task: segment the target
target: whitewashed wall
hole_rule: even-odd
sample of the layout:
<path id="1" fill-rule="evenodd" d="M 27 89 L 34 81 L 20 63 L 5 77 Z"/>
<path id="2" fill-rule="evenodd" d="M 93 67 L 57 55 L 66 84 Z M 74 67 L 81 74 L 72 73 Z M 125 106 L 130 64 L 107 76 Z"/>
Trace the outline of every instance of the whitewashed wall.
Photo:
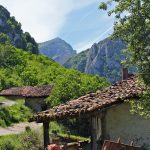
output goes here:
<path id="1" fill-rule="evenodd" d="M 124 143 L 129 143 L 132 139 L 136 145 L 140 145 L 144 146 L 144 144 L 147 149 L 150 149 L 150 119 L 146 119 L 138 115 L 131 115 L 130 111 L 130 107 L 129 103 L 124 103 L 107 111 L 106 119 L 107 125 L 106 124 L 107 136 L 111 139 L 116 140 L 119 136 Z"/>
<path id="2" fill-rule="evenodd" d="M 120 137 L 122 142 L 126 144 L 128 144 L 132 141 L 134 141 L 134 144 L 138 146 L 143 146 L 148 150 L 150 149 L 150 119 L 147 119 L 149 120 L 143 118 L 138 115 L 131 115 L 130 111 L 130 107 L 129 103 L 123 103 L 123 104 L 113 107 L 107 110 L 106 114 L 105 123 L 105 139 L 109 139 L 117 141 L 116 140 Z M 93 129 L 93 134 L 96 134 L 94 138 L 94 142 L 95 142 L 101 138 L 100 136 L 102 132 L 101 129 L 101 124 L 100 117 L 101 115 L 96 116 L 98 117 L 93 117 L 92 121 L 93 127 L 94 130 L 95 128 L 95 133 Z M 94 146 L 93 150 L 97 150 L 98 149 L 97 146 Z"/>

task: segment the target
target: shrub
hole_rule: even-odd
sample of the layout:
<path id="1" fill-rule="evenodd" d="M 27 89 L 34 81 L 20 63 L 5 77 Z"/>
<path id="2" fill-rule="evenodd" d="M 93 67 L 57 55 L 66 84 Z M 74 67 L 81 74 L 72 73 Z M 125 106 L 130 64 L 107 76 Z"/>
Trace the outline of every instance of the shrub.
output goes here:
<path id="1" fill-rule="evenodd" d="M 0 126 L 3 127 L 9 126 L 14 123 L 17 123 L 27 121 L 27 120 L 30 116 L 31 114 L 31 110 L 27 107 L 20 103 L 13 105 L 9 107 L 5 107 L 0 109 Z"/>
<path id="2" fill-rule="evenodd" d="M 33 130 L 31 131 L 26 132 L 16 135 L 10 135 L 2 137 L 0 137 L 0 150 L 42 150 L 43 148 L 43 143 L 42 141 L 43 139 L 41 130 Z"/>

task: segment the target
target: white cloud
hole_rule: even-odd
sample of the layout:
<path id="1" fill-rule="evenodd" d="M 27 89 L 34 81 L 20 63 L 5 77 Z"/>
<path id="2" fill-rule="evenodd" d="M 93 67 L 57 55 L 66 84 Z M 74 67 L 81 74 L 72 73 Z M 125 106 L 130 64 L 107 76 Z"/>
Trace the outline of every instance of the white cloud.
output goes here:
<path id="1" fill-rule="evenodd" d="M 26 31 L 30 32 L 33 37 L 39 42 L 47 40 L 56 37 L 63 26 L 66 20 L 67 15 L 71 12 L 76 9 L 79 9 L 87 6 L 95 2 L 100 1 L 98 0 L 0 0 L 0 4 L 1 4 L 6 7 L 17 20 L 22 23 L 22 27 L 24 31 Z"/>

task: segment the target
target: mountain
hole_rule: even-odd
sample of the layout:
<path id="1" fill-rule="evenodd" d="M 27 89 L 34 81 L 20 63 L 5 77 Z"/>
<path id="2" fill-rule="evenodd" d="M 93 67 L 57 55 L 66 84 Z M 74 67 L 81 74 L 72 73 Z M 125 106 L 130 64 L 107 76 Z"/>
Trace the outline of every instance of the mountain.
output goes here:
<path id="1" fill-rule="evenodd" d="M 25 32 L 25 34 L 21 28 L 21 23 L 17 22 L 15 18 L 16 17 L 10 16 L 10 15 L 9 11 L 1 5 L 0 6 L 0 43 L 4 43 L 5 40 L 10 41 L 12 45 L 13 45 L 18 48 L 20 48 L 26 51 L 30 52 L 34 54 L 38 54 L 38 46 L 34 39 L 35 38 L 32 38 L 30 34 L 27 32 Z"/>
<path id="2" fill-rule="evenodd" d="M 45 55 L 54 60 L 62 65 L 71 57 L 76 54 L 76 51 L 74 50 L 73 49 L 68 43 L 63 40 L 59 38 L 55 38 L 55 39 L 50 40 L 46 42 L 40 43 L 39 44 L 39 49 L 41 54 Z"/>
<path id="3" fill-rule="evenodd" d="M 75 55 L 69 59 L 68 60 L 64 65 L 64 67 L 69 68 L 73 68 L 82 72 L 85 72 L 85 68 L 89 52 L 89 49 L 86 50 L 81 52 Z"/>
<path id="4" fill-rule="evenodd" d="M 121 62 L 124 58 L 122 50 L 126 48 L 126 44 L 123 41 L 119 40 L 113 40 L 110 38 L 106 38 L 106 39 L 96 44 L 96 43 L 92 45 L 92 47 L 74 56 L 67 61 L 64 65 L 67 68 L 73 68 L 78 70 L 84 72 L 91 74 L 95 74 L 106 77 L 111 83 L 121 79 L 121 69 L 122 67 Z"/>

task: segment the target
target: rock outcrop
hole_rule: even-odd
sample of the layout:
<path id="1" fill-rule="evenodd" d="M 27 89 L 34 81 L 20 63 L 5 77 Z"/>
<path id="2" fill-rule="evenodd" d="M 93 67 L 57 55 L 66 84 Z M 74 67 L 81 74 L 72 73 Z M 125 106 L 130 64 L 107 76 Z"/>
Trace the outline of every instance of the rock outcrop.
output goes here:
<path id="1" fill-rule="evenodd" d="M 96 43 L 92 45 L 92 47 L 76 55 L 68 60 L 64 65 L 67 68 L 73 68 L 83 72 L 85 72 L 89 74 L 95 74 L 106 77 L 111 83 L 112 83 L 121 79 L 121 67 L 122 69 L 121 61 L 125 58 L 123 53 L 122 50 L 126 48 L 126 44 L 121 40 L 113 40 L 110 38 L 108 38 L 104 40 L 96 44 Z"/>

